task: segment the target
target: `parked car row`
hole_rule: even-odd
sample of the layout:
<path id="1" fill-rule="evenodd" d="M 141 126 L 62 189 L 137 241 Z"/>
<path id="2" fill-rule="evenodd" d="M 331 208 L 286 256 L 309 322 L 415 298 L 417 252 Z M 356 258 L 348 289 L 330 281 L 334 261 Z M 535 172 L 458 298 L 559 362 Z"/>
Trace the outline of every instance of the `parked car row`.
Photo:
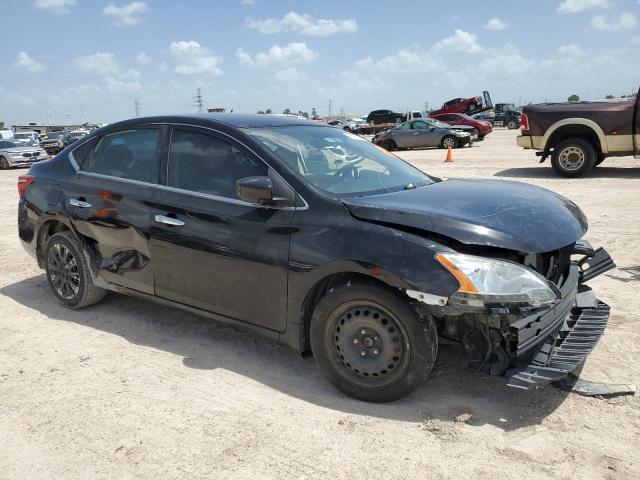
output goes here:
<path id="1" fill-rule="evenodd" d="M 67 146 L 82 138 L 90 132 L 85 130 L 60 131 L 52 132 L 40 135 L 39 133 L 34 131 L 24 132 L 12 132 L 6 129 L 7 135 L 3 135 L 0 141 L 0 169 L 6 169 L 18 166 L 26 166 L 40 160 L 47 159 L 51 156 L 57 154 Z"/>

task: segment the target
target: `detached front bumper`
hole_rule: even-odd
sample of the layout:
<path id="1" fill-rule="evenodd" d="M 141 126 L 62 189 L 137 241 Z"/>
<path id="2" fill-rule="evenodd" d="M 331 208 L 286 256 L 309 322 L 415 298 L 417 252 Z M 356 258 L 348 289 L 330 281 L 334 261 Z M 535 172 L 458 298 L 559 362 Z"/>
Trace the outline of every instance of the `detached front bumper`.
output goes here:
<path id="1" fill-rule="evenodd" d="M 563 298 L 551 309 L 539 314 L 533 314 L 520 319 L 510 325 L 508 337 L 509 349 L 516 358 L 515 366 L 506 372 L 509 386 L 522 389 L 530 389 L 536 385 L 564 379 L 571 372 L 580 366 L 594 347 L 603 333 L 609 317 L 609 306 L 598 300 L 590 288 L 582 283 L 616 266 L 609 255 L 603 248 L 591 252 L 581 260 L 571 265 L 568 276 L 560 289 Z"/>

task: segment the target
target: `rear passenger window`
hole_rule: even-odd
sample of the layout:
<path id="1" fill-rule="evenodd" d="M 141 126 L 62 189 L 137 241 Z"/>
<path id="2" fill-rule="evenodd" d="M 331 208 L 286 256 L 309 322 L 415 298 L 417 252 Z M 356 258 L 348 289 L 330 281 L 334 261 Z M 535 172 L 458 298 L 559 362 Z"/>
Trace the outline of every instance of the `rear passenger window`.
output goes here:
<path id="1" fill-rule="evenodd" d="M 84 163 L 89 161 L 90 153 L 95 145 L 97 140 L 95 138 L 82 144 L 76 148 L 72 151 L 72 155 L 77 165 L 81 167 Z"/>
<path id="2" fill-rule="evenodd" d="M 101 138 L 89 158 L 82 162 L 81 170 L 114 177 L 151 183 L 155 183 L 156 157 L 159 135 L 159 128 L 147 128 L 123 131 L 107 135 Z"/>
<path id="3" fill-rule="evenodd" d="M 267 175 L 267 168 L 264 164 L 225 140 L 210 134 L 193 130 L 179 129 L 173 129 L 171 140 L 167 170 L 167 184 L 171 187 L 202 193 L 230 198 L 237 198 L 236 191 L 236 181 L 246 177 Z"/>

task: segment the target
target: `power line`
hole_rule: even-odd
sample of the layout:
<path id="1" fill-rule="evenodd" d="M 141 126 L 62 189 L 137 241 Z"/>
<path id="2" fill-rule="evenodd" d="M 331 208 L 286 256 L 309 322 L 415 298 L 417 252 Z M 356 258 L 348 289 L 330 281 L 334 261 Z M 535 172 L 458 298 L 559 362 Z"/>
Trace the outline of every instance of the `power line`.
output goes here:
<path id="1" fill-rule="evenodd" d="M 194 105 L 197 109 L 198 112 L 202 112 L 203 108 L 203 100 L 201 90 L 200 88 L 197 88 L 195 97 L 194 98 Z"/>
<path id="2" fill-rule="evenodd" d="M 136 117 L 139 117 L 142 105 L 141 104 L 138 100 L 134 100 L 134 109 Z"/>

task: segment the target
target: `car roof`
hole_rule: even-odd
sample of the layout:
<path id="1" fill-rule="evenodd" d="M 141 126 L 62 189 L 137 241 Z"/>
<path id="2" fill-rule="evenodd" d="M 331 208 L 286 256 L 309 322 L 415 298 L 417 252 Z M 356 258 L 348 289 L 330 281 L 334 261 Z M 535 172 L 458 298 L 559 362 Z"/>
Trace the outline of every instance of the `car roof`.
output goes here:
<path id="1" fill-rule="evenodd" d="M 276 126 L 323 126 L 318 122 L 293 116 L 284 115 L 260 114 L 222 113 L 195 113 L 193 114 L 181 114 L 161 116 L 135 118 L 110 124 L 107 128 L 109 129 L 139 124 L 158 123 L 188 123 L 192 122 L 201 123 L 212 122 L 225 124 L 233 127 L 242 128 Z"/>

